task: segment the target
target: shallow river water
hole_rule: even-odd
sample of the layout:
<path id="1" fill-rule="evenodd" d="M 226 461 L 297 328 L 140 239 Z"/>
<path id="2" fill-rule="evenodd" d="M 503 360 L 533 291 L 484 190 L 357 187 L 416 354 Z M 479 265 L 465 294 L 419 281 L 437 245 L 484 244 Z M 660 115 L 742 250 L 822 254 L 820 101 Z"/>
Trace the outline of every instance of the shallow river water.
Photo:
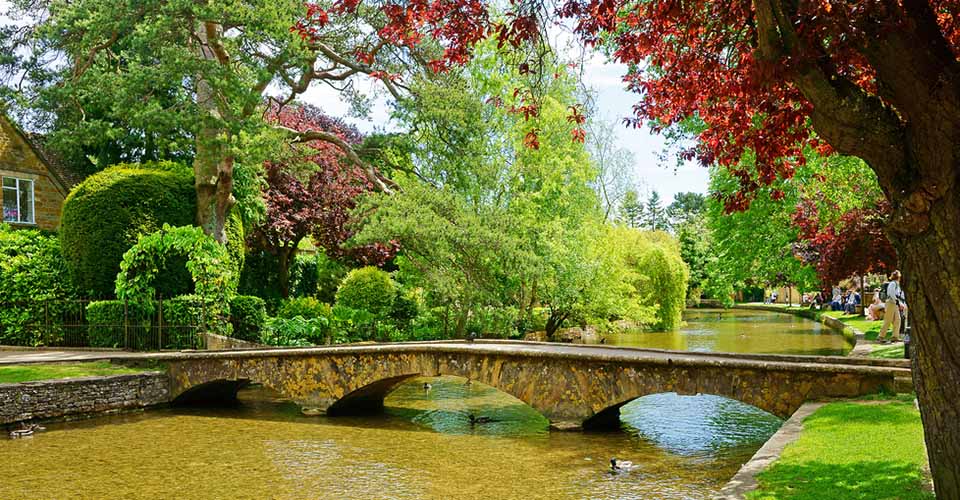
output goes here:
<path id="1" fill-rule="evenodd" d="M 749 406 L 716 396 L 652 395 L 622 407 L 622 432 L 602 433 L 549 432 L 547 420 L 521 402 L 490 387 L 451 377 L 411 380 L 389 396 L 385 415 L 334 418 L 302 416 L 296 406 L 259 387 L 243 390 L 238 405 L 227 408 L 173 408 L 135 414 L 48 425 L 48 430 L 25 440 L 0 440 L 0 498 L 170 498 L 193 499 L 275 498 L 296 499 L 705 499 L 713 495 L 781 424 L 779 419 Z M 609 474 L 609 458 L 633 461 L 638 466 L 626 474 Z M 819 354 L 831 343 L 805 341 L 783 345 L 786 352 L 797 353 L 803 344 Z M 695 313 L 688 321 L 693 332 L 710 328 L 711 319 L 700 321 Z M 767 326 L 771 329 L 793 324 L 776 315 Z M 470 415 L 489 417 L 492 422 L 470 425 Z M 682 348 L 713 349 L 688 339 Z M 806 331 L 810 337 L 829 337 L 826 332 Z M 731 315 L 729 320 L 747 324 L 751 320 Z M 788 326 L 783 336 L 801 335 Z M 728 346 L 718 338 L 713 346 Z"/>

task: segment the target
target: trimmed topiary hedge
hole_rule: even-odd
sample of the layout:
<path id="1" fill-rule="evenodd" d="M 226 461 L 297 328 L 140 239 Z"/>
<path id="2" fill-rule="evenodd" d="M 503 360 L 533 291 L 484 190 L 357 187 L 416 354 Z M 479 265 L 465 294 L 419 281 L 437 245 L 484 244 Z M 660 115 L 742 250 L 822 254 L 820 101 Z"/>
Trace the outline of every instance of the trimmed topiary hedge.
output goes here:
<path id="1" fill-rule="evenodd" d="M 336 304 L 353 309 L 367 311 L 379 319 L 385 318 L 392 308 L 398 292 L 396 285 L 388 273 L 372 266 L 367 266 L 349 272 L 341 284 L 336 294 Z"/>
<path id="2" fill-rule="evenodd" d="M 237 295 L 230 301 L 230 321 L 233 327 L 233 337 L 240 339 L 259 343 L 262 331 L 265 326 L 267 318 L 264 300 L 258 297 L 253 296 Z"/>
<path id="3" fill-rule="evenodd" d="M 140 235 L 154 233 L 165 223 L 177 226 L 188 225 L 194 222 L 196 199 L 192 172 L 188 167 L 170 162 L 140 164 L 122 164 L 111 167 L 88 178 L 72 190 L 63 205 L 60 234 L 65 259 L 75 284 L 87 295 L 113 297 L 115 281 L 123 254 L 134 245 Z M 158 284 L 158 291 L 169 296 L 190 291 L 190 277 L 185 268 L 171 264 L 171 272 L 163 273 L 164 281 Z"/>
<path id="4" fill-rule="evenodd" d="M 74 284 L 86 295 L 113 298 L 115 281 L 123 254 L 136 243 L 139 236 L 152 233 L 160 229 L 164 223 L 174 226 L 192 225 L 195 219 L 196 195 L 192 168 L 173 162 L 150 162 L 141 164 L 118 164 L 91 176 L 73 189 L 63 204 L 60 234 L 64 257 Z M 164 271 L 159 273 L 155 286 L 158 293 L 168 297 L 172 297 L 193 292 L 193 283 L 185 267 L 185 259 L 172 258 L 167 261 Z M 238 212 L 231 215 L 227 231 L 229 240 L 227 249 L 237 270 L 242 266 L 244 255 L 244 238 L 242 221 Z"/>

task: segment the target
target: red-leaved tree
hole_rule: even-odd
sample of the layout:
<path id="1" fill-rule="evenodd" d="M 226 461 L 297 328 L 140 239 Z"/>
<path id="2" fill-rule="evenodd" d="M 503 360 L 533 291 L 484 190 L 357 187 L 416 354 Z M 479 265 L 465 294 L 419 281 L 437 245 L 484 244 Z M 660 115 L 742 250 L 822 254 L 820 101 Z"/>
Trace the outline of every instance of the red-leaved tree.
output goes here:
<path id="1" fill-rule="evenodd" d="M 267 211 L 264 220 L 255 227 L 249 239 L 252 247 L 259 248 L 275 256 L 278 263 L 277 272 L 281 295 L 286 298 L 289 294 L 289 270 L 300 243 L 306 237 L 313 235 L 316 242 L 331 258 L 367 265 L 381 265 L 395 254 L 397 248 L 394 243 L 379 243 L 347 248 L 343 245 L 352 235 L 350 213 L 357 197 L 373 188 L 359 165 L 343 161 L 344 151 L 331 141 L 316 140 L 293 146 L 293 155 L 280 162 L 266 162 L 264 166 L 267 185 L 264 195 Z M 316 107 L 305 104 L 272 109 L 268 118 L 283 126 L 302 133 L 317 132 L 332 134 L 351 146 L 358 146 L 362 140 L 361 134 L 353 127 L 336 118 L 329 117 Z"/>
<path id="2" fill-rule="evenodd" d="M 897 268 L 896 251 L 883 229 L 889 214 L 889 206 L 885 201 L 876 207 L 856 208 L 845 213 L 833 224 L 822 224 L 819 219 L 815 204 L 804 200 L 793 215 L 793 224 L 799 228 L 799 243 L 795 249 L 797 256 L 806 262 L 814 265 L 819 279 L 824 286 L 830 286 L 850 277 L 874 273 L 888 273 Z"/>
<path id="3" fill-rule="evenodd" d="M 727 167 L 740 180 L 741 190 L 725 200 L 730 211 L 747 207 L 755 190 L 779 177 L 789 177 L 803 160 L 802 147 L 815 146 L 822 155 L 834 151 L 863 159 L 874 171 L 891 207 L 890 233 L 905 269 L 905 282 L 914 322 L 914 375 L 937 494 L 947 498 L 960 498 L 960 341 L 960 195 L 960 3 L 956 0 L 566 0 L 556 11 L 573 21 L 575 31 L 589 44 L 611 43 L 615 59 L 634 69 L 624 80 L 639 95 L 630 124 L 651 123 L 657 131 L 694 117 L 705 124 L 688 156 Z M 544 0 L 514 0 L 503 23 L 488 18 L 483 0 L 390 0 L 380 4 L 388 21 L 379 34 L 397 45 L 413 45 L 429 34 L 447 48 L 434 65 L 438 70 L 466 59 L 470 45 L 491 34 L 502 42 L 518 45 L 539 39 L 554 6 Z M 355 12 L 360 0 L 337 0 L 331 10 L 334 14 Z M 753 168 L 743 168 L 740 159 L 749 151 L 756 159 Z"/>

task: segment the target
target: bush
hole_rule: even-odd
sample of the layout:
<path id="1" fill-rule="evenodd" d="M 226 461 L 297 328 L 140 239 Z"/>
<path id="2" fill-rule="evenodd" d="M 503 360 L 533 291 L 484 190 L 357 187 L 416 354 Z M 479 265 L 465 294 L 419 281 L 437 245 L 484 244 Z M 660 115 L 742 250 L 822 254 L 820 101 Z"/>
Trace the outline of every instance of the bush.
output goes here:
<path id="1" fill-rule="evenodd" d="M 397 295 L 397 288 L 389 274 L 375 267 L 368 266 L 350 271 L 344 279 L 336 294 L 336 303 L 348 308 L 368 311 L 378 319 L 384 319 L 392 308 Z"/>
<path id="2" fill-rule="evenodd" d="M 150 162 L 141 164 L 118 164 L 89 177 L 73 189 L 65 201 L 62 210 L 60 234 L 64 257 L 74 284 L 86 295 L 113 297 L 115 280 L 124 253 L 136 243 L 139 236 L 157 231 L 166 223 L 175 226 L 192 225 L 195 219 L 196 197 L 192 168 L 173 162 Z M 184 259 L 171 259 L 166 262 L 168 269 L 161 273 L 156 285 L 157 292 L 170 297 L 192 292 L 193 288 L 189 274 L 183 266 Z M 243 262 L 243 235 L 242 222 L 238 212 L 231 216 L 227 231 L 229 239 L 228 250 L 236 266 Z"/>
<path id="3" fill-rule="evenodd" d="M 326 318 L 330 316 L 331 310 L 329 305 L 318 301 L 315 297 L 298 297 L 285 300 L 278 309 L 277 316 L 281 318 L 290 319 L 299 316 L 308 319 L 312 319 L 320 317 Z"/>
<path id="4" fill-rule="evenodd" d="M 266 323 L 266 318 L 265 301 L 259 297 L 239 295 L 233 298 L 230 302 L 230 321 L 233 327 L 233 337 L 253 342 L 259 342 L 261 335 Z"/>
<path id="5" fill-rule="evenodd" d="M 88 341 L 90 347 L 123 347 L 128 346 L 135 349 L 146 349 L 155 343 L 151 330 L 153 304 L 148 307 L 144 304 L 136 302 L 128 302 L 126 314 L 124 301 L 116 300 L 103 300 L 89 303 L 86 308 L 86 320 L 88 324 Z"/>
<path id="6" fill-rule="evenodd" d="M 289 296 L 298 297 L 315 296 L 318 290 L 319 276 L 319 271 L 317 259 L 317 255 L 296 254 L 289 268 Z"/>
<path id="7" fill-rule="evenodd" d="M 37 345 L 43 340 L 39 337 L 44 333 L 37 325 L 43 323 L 46 317 L 58 317 L 67 304 L 59 301 L 74 298 L 76 293 L 70 282 L 69 275 L 61 254 L 60 242 L 56 236 L 32 229 L 13 229 L 9 225 L 0 223 L 0 344 Z"/>
<path id="8" fill-rule="evenodd" d="M 119 164 L 89 177 L 71 191 L 63 205 L 60 236 L 67 265 L 77 287 L 85 293 L 101 296 L 113 296 L 115 280 L 123 254 L 134 245 L 140 235 L 154 233 L 164 222 L 176 226 L 193 224 L 195 214 L 196 197 L 192 172 L 188 167 L 170 162 L 140 164 Z M 189 290 L 190 278 L 186 270 L 177 270 L 162 274 L 167 277 L 158 290 L 169 297 Z"/>
<path id="9" fill-rule="evenodd" d="M 154 287 L 155 280 L 163 271 L 165 263 L 171 258 L 186 257 L 186 266 L 192 276 L 197 294 L 207 301 L 203 305 L 209 325 L 214 326 L 213 331 L 222 332 L 229 316 L 229 300 L 234 296 L 236 285 L 233 267 L 226 249 L 204 233 L 200 228 L 190 226 L 174 227 L 164 224 L 160 231 L 142 237 L 124 254 L 121 269 L 116 278 L 116 293 L 119 298 L 146 301 L 152 300 L 156 294 Z"/>
<path id="10" fill-rule="evenodd" d="M 260 340 L 262 344 L 277 346 L 307 346 L 324 343 L 328 326 L 327 318 L 318 318 L 308 319 L 299 316 L 292 318 L 273 318 L 268 321 Z"/>

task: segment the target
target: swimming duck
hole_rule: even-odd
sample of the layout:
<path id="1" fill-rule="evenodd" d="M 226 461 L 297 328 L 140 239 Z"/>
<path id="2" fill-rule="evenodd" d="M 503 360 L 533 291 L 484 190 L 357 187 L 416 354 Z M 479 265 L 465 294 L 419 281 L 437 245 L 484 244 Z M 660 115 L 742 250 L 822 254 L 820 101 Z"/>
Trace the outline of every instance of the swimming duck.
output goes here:
<path id="1" fill-rule="evenodd" d="M 610 470 L 612 473 L 625 472 L 633 469 L 636 467 L 631 461 L 627 461 L 617 460 L 615 457 L 610 459 Z"/>
<path id="2" fill-rule="evenodd" d="M 428 391 L 432 389 L 432 385 L 430 383 L 424 382 L 423 385 L 423 389 L 424 391 Z"/>
<path id="3" fill-rule="evenodd" d="M 18 438 L 27 437 L 33 435 L 35 431 L 45 430 L 45 428 L 40 426 L 36 424 L 29 424 L 31 425 L 22 426 L 21 429 L 15 430 L 9 433 L 10 437 L 15 439 Z"/>
<path id="4" fill-rule="evenodd" d="M 471 426 L 479 424 L 491 423 L 497 421 L 487 416 L 476 416 L 472 414 L 468 414 L 468 420 Z"/>

